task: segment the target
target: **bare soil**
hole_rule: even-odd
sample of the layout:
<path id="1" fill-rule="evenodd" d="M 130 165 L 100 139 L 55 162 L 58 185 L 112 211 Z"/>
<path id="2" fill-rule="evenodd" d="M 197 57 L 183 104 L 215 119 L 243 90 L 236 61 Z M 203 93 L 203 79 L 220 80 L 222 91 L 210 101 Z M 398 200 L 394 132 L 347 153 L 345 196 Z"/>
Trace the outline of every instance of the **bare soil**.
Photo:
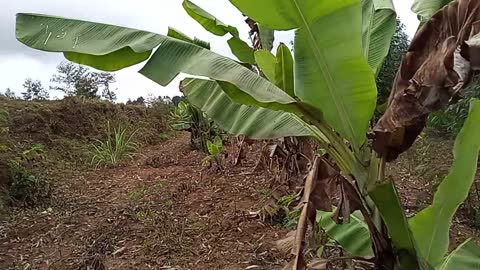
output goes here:
<path id="1" fill-rule="evenodd" d="M 260 209 L 265 200 L 261 191 L 267 188 L 268 184 L 264 176 L 252 172 L 255 160 L 249 159 L 240 167 L 229 166 L 225 173 L 216 173 L 201 167 L 204 154 L 191 150 L 188 144 L 188 134 L 181 133 L 168 141 L 147 150 L 126 166 L 122 168 L 75 172 L 67 169 L 62 172 L 46 169 L 46 174 L 55 175 L 56 181 L 53 188 L 54 198 L 52 204 L 42 208 L 18 211 L 9 218 L 0 223 L 0 269 L 280 269 L 285 262 L 274 247 L 274 242 L 286 234 L 286 230 L 261 222 L 258 218 L 250 217 L 249 212 Z"/>
<path id="2" fill-rule="evenodd" d="M 0 269 L 206 269 L 281 269 L 286 263 L 286 258 L 275 246 L 276 241 L 285 237 L 287 230 L 278 225 L 269 224 L 250 214 L 265 206 L 270 184 L 270 176 L 264 172 L 253 172 L 258 152 L 250 151 L 241 166 L 226 165 L 226 172 L 219 173 L 205 168 L 201 164 L 206 154 L 190 149 L 188 133 L 178 133 L 172 138 L 160 144 L 147 147 L 125 166 L 112 169 L 94 169 L 69 163 L 48 164 L 43 168 L 35 168 L 51 180 L 53 196 L 49 202 L 33 209 L 16 209 L 8 218 L 0 221 Z M 432 200 L 435 188 L 447 173 L 451 162 L 452 141 L 442 139 L 434 140 L 418 140 L 413 148 L 389 167 L 388 173 L 395 179 L 405 207 L 411 215 L 427 206 Z M 480 239 L 475 219 L 470 211 L 480 204 L 474 190 L 468 203 L 463 206 L 455 218 L 451 236 L 452 248 L 470 237 Z M 228 153 L 234 153 L 229 146 Z"/>

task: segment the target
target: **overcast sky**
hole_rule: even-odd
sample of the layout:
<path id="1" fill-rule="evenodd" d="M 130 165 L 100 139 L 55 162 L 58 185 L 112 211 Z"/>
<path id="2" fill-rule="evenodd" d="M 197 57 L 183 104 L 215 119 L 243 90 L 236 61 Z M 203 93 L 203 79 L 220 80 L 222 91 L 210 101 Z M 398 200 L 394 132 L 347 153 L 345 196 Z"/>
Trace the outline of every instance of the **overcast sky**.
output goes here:
<path id="1" fill-rule="evenodd" d="M 31 49 L 17 42 L 15 38 L 15 14 L 19 12 L 40 13 L 120 25 L 165 34 L 168 26 L 172 26 L 188 35 L 197 37 L 210 42 L 213 51 L 228 56 L 232 56 L 226 42 L 226 38 L 214 36 L 206 31 L 187 15 L 181 6 L 182 0 L 92 0 L 70 1 L 46 0 L 1 0 L 0 19 L 0 89 L 1 93 L 8 87 L 18 94 L 23 91 L 22 84 L 26 77 L 41 80 L 44 86 L 48 87 L 50 78 L 55 72 L 55 66 L 63 60 L 62 54 L 48 53 Z M 161 87 L 136 72 L 142 67 L 137 65 L 115 73 L 117 81 L 112 88 L 117 90 L 118 101 L 122 102 L 152 93 L 157 96 L 167 95 L 171 96 L 179 94 L 178 87 L 179 78 L 166 87 Z M 238 28 L 244 40 L 248 40 L 248 27 L 240 13 L 226 0 L 192 0 L 197 4 L 211 13 L 224 22 Z M 394 0 L 397 12 L 406 26 L 409 36 L 413 36 L 418 25 L 416 17 L 410 10 L 413 0 Z M 291 33 L 276 33 L 276 43 L 281 42 L 287 43 L 293 39 Z M 51 92 L 51 96 L 60 97 L 60 93 Z"/>

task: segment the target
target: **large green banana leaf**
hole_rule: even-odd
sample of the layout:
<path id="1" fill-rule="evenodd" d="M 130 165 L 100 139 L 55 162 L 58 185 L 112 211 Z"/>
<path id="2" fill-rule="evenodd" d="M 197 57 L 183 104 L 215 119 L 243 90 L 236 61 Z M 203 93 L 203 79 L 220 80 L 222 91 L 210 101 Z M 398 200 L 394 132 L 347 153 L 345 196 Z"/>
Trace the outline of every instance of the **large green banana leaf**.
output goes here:
<path id="1" fill-rule="evenodd" d="M 362 25 L 364 54 L 375 75 L 378 74 L 385 58 L 388 54 L 390 46 L 391 40 L 396 30 L 396 15 L 392 0 L 362 0 L 362 14 L 363 21 Z"/>
<path id="2" fill-rule="evenodd" d="M 350 255 L 356 256 L 373 257 L 372 244 L 370 234 L 367 224 L 360 218 L 362 214 L 355 212 L 350 219 L 350 223 L 341 224 L 337 224 L 332 218 L 334 214 L 333 212 L 329 212 L 317 211 L 317 222 L 322 229 L 326 232 L 329 237 L 341 245 Z"/>
<path id="3" fill-rule="evenodd" d="M 245 135 L 252 138 L 259 139 L 271 139 L 290 136 L 320 136 L 318 130 L 302 121 L 299 117 L 287 112 L 275 111 L 255 106 L 241 105 L 232 101 L 223 91 L 217 82 L 208 80 L 188 78 L 182 81 L 181 87 L 191 103 L 212 118 L 221 128 L 234 135 Z M 326 140 L 324 137 L 320 140 Z"/>
<path id="4" fill-rule="evenodd" d="M 193 75 L 209 77 L 216 80 L 226 81 L 232 83 L 242 91 L 258 101 L 260 106 L 263 103 L 293 104 L 297 101 L 270 82 L 233 60 L 186 41 L 161 35 L 133 29 L 110 25 L 35 14 L 17 14 L 17 38 L 23 43 L 33 48 L 46 51 L 63 52 L 72 61 L 105 70 L 117 70 L 145 60 L 151 53 L 152 49 L 158 46 L 156 51 L 141 71 L 143 75 L 162 85 L 167 85 L 181 72 Z M 113 61 L 104 61 L 111 58 Z"/>
<path id="5" fill-rule="evenodd" d="M 206 49 L 210 50 L 210 44 L 207 42 L 200 40 L 196 38 L 193 39 L 189 37 L 183 33 L 171 27 L 169 27 L 168 31 L 167 36 L 188 42 L 202 47 Z"/>
<path id="6" fill-rule="evenodd" d="M 480 127 L 478 124 L 480 120 L 480 100 L 473 100 L 471 103 L 470 113 L 462 129 L 456 139 L 454 149 L 454 160 L 449 174 L 442 182 L 439 186 L 431 205 L 410 219 L 410 225 L 418 245 L 422 254 L 431 264 L 435 266 L 441 263 L 448 250 L 449 242 L 449 231 L 454 215 L 458 208 L 466 199 L 474 181 L 477 168 L 477 163 L 480 147 Z"/>
<path id="7" fill-rule="evenodd" d="M 416 13 L 421 19 L 423 22 L 426 21 L 438 11 L 443 7 L 452 1 L 453 0 L 415 0 L 413 3 L 412 7 L 412 11 Z"/>
<path id="8" fill-rule="evenodd" d="M 456 248 L 443 262 L 440 266 L 435 269 L 439 270 L 476 270 L 480 269 L 480 247 L 471 239 L 469 239 Z"/>
<path id="9" fill-rule="evenodd" d="M 188 0 L 183 0 L 183 6 L 186 12 L 195 20 L 200 24 L 208 31 L 214 34 L 219 36 L 223 36 L 229 33 L 234 37 L 229 39 L 228 43 L 232 52 L 240 61 L 251 64 L 255 64 L 253 53 L 254 55 L 254 50 L 247 43 L 240 39 L 238 29 L 232 26 L 227 25 L 219 20 L 211 14 L 201 8 L 192 2 Z"/>
<path id="10" fill-rule="evenodd" d="M 373 74 L 364 57 L 362 48 L 361 33 L 361 19 L 360 4 L 352 6 L 347 6 L 319 19 L 313 23 L 297 30 L 295 38 L 295 95 L 305 102 L 321 110 L 327 122 L 346 138 L 358 149 L 365 141 L 369 122 L 374 112 L 377 92 Z"/>
<path id="11" fill-rule="evenodd" d="M 300 28 L 296 31 L 295 44 L 295 93 L 302 101 L 323 112 L 325 120 L 358 149 L 365 141 L 369 122 L 374 112 L 376 101 L 376 88 L 373 74 L 363 54 L 362 41 L 362 20 L 361 5 L 359 0 L 267 0 L 263 1 L 249 0 L 229 0 L 245 14 L 262 24 L 275 29 L 285 29 Z"/>
<path id="12" fill-rule="evenodd" d="M 325 16 L 345 7 L 358 4 L 358 0 L 272 0 L 263 0 L 259 1 L 255 0 L 231 0 L 229 1 L 245 14 L 253 19 L 260 24 L 272 29 L 279 30 L 288 30 L 302 27 L 306 24 L 310 24 L 320 17 Z"/>
<path id="13" fill-rule="evenodd" d="M 101 70 L 110 71 L 115 71 L 147 60 L 150 56 L 153 49 L 167 38 L 164 36 L 149 32 L 106 24 L 92 23 L 88 23 L 78 20 L 66 19 L 59 17 L 31 14 L 17 14 L 16 29 L 16 35 L 18 40 L 26 45 L 40 50 L 58 52 L 64 52 L 65 57 L 74 62 L 91 66 Z"/>

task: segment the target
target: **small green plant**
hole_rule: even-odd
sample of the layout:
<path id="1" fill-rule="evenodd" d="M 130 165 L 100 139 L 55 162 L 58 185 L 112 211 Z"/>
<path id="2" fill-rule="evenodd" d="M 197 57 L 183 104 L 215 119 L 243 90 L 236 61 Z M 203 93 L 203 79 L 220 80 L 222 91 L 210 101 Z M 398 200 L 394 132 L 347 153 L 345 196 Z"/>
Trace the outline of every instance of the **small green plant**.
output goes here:
<path id="1" fill-rule="evenodd" d="M 21 160 L 28 162 L 31 162 L 37 159 L 44 159 L 46 153 L 43 144 L 33 144 L 30 148 L 22 152 L 20 155 Z"/>
<path id="2" fill-rule="evenodd" d="M 107 138 L 103 141 L 97 140 L 98 145 L 94 145 L 93 155 L 91 163 L 96 167 L 103 166 L 117 166 L 123 161 L 128 158 L 132 158 L 133 154 L 132 154 L 138 147 L 138 146 L 133 139 L 135 132 L 129 133 L 126 127 L 119 127 L 111 129 L 110 123 L 108 121 L 107 126 Z"/>
<path id="3" fill-rule="evenodd" d="M 160 141 L 163 142 L 169 139 L 170 137 L 170 135 L 166 133 L 160 133 L 159 136 Z"/>
<path id="4" fill-rule="evenodd" d="M 213 140 L 218 133 L 218 130 L 213 122 L 201 111 L 192 105 L 186 100 L 181 101 L 175 109 L 170 115 L 170 125 L 174 130 L 178 130 L 189 131 L 191 135 L 191 144 L 193 148 L 198 149 L 208 154 L 208 149 L 207 140 Z"/>
<path id="5" fill-rule="evenodd" d="M 42 198 L 48 195 L 49 189 L 47 183 L 36 176 L 28 170 L 24 166 L 19 158 L 8 161 L 9 172 L 9 176 L 10 182 L 6 196 L 12 204 L 21 204 L 24 206 L 29 206 L 33 205 L 37 202 Z"/>
<path id="6" fill-rule="evenodd" d="M 203 165 L 206 166 L 211 167 L 213 163 L 214 163 L 217 169 L 223 170 L 223 161 L 221 155 L 221 154 L 223 150 L 223 141 L 221 137 L 220 136 L 216 136 L 213 141 L 209 140 L 206 141 L 208 151 L 209 155 L 203 160 Z"/>

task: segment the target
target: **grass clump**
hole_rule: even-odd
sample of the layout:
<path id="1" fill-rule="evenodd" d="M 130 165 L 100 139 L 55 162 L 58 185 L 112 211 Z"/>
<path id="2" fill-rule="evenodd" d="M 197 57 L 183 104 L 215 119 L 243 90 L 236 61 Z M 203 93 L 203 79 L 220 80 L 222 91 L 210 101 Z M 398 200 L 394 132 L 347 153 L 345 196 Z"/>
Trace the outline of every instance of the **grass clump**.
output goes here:
<path id="1" fill-rule="evenodd" d="M 134 140 L 134 136 L 136 132 L 130 133 L 126 127 L 121 126 L 112 129 L 109 122 L 107 122 L 107 135 L 105 141 L 97 140 L 97 144 L 93 144 L 93 155 L 91 163 L 97 168 L 101 166 L 106 167 L 110 166 L 115 167 L 119 165 L 124 161 L 133 157 L 133 153 L 137 150 L 139 146 Z"/>

